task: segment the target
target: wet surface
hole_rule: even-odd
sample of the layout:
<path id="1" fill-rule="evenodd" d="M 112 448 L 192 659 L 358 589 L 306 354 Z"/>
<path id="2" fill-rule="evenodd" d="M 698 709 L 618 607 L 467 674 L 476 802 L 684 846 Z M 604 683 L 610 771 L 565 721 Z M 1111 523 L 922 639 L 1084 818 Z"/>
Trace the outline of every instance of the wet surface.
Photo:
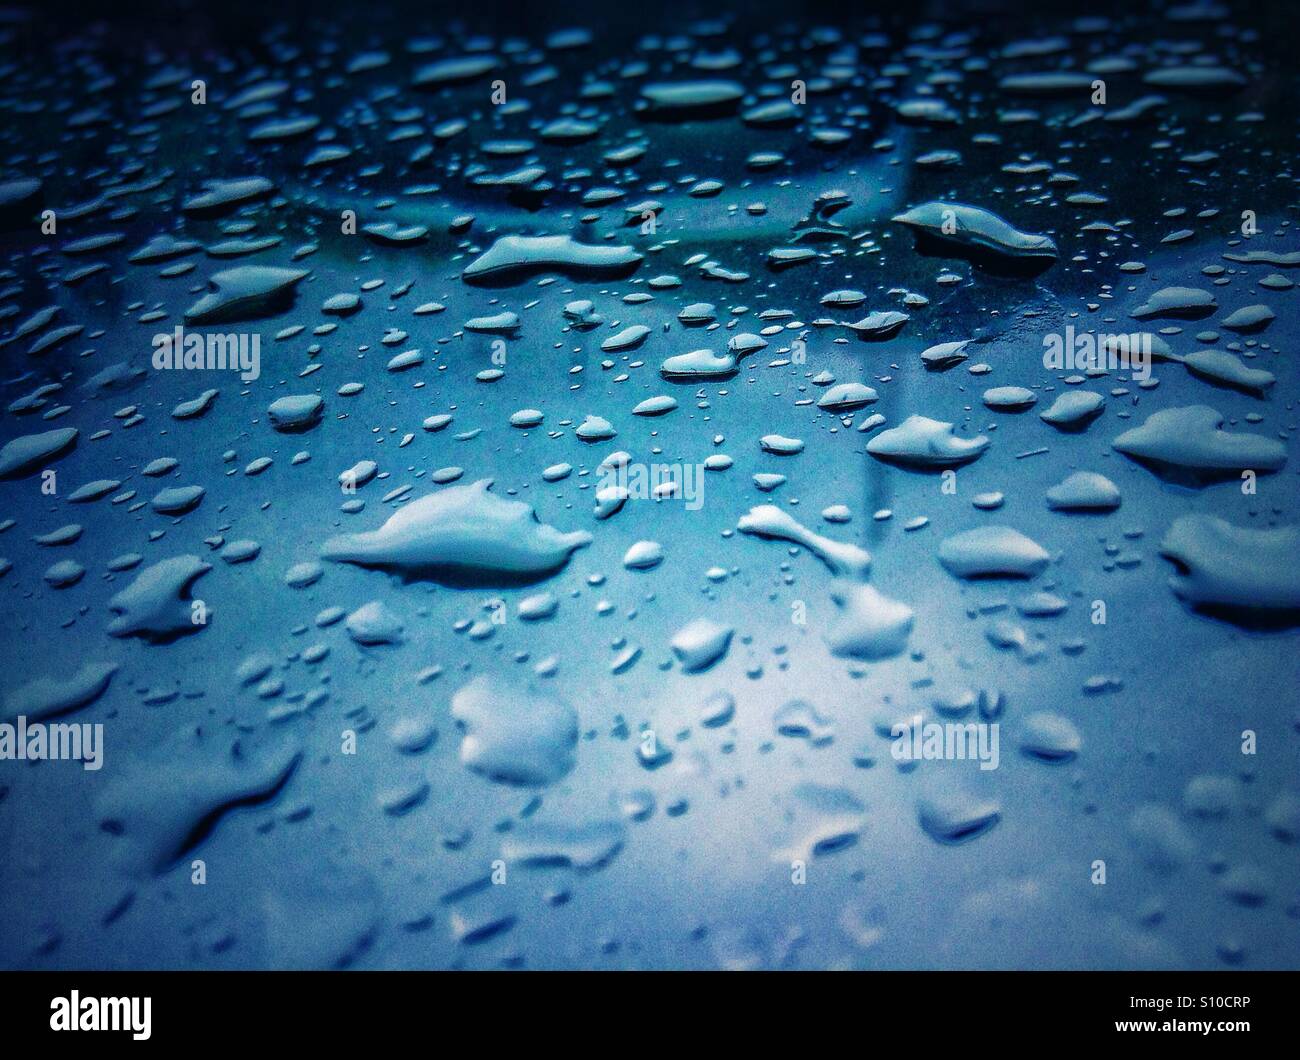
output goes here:
<path id="1" fill-rule="evenodd" d="M 663 13 L 649 27 L 582 10 L 491 17 L 397 8 L 269 21 L 239 5 L 170 22 L 6 17 L 2 44 L 0 540 L 0 832 L 0 962 L 9 967 L 798 967 L 1295 967 L 1300 948 L 1300 643 L 1295 72 L 1274 7 L 1195 1 L 1154 16 L 1127 5 L 1108 14 L 802 18 L 789 9 Z M 98 766 L 26 753 L 57 724 L 103 727 Z"/>

